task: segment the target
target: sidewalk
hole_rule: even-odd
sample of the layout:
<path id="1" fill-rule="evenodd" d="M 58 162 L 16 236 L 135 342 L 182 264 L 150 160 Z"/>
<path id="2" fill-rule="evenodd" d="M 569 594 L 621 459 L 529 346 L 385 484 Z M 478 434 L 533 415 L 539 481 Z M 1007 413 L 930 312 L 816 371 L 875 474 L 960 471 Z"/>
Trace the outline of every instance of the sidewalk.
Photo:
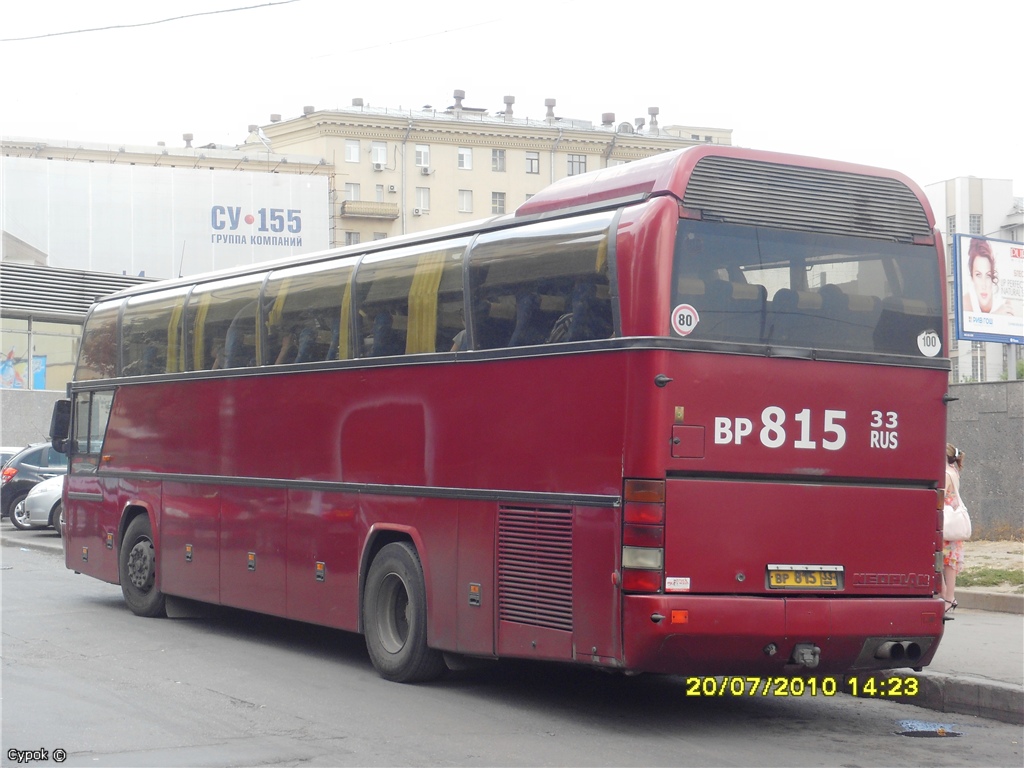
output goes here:
<path id="1" fill-rule="evenodd" d="M 920 694 L 912 698 L 890 699 L 938 711 L 979 716 L 1016 724 L 1024 723 L 1024 595 L 1011 595 L 969 588 L 957 589 L 958 607 L 953 621 L 948 622 L 934 661 L 919 674 L 907 669 L 897 671 L 899 675 L 917 677 L 920 682 Z M 60 539 L 52 529 L 17 531 L 5 519 L 2 528 L 2 546 L 17 546 L 60 553 L 62 549 Z"/>
<path id="2" fill-rule="evenodd" d="M 990 598 L 991 593 L 983 593 L 978 600 L 968 589 L 958 590 L 955 619 L 947 623 L 940 645 L 932 664 L 919 673 L 904 669 L 900 674 L 916 676 L 920 681 L 920 695 L 904 702 L 939 711 L 979 716 L 1016 724 L 1024 724 L 1024 618 L 1021 614 L 1024 607 L 1024 595 L 996 595 L 998 600 Z M 966 606 L 1016 608 L 1015 612 L 972 608 Z"/>

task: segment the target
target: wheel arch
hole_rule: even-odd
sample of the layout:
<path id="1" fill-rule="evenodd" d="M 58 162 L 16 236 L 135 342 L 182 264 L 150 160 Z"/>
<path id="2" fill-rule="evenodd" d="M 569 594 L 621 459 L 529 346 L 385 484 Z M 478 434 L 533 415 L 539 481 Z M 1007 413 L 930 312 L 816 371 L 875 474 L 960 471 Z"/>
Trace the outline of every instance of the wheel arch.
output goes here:
<path id="1" fill-rule="evenodd" d="M 368 531 L 361 554 L 358 578 L 358 633 L 364 633 L 363 614 L 366 579 L 371 565 L 378 552 L 388 544 L 402 542 L 411 544 L 419 559 L 423 573 L 425 597 L 427 602 L 428 630 L 430 625 L 431 585 L 429 570 L 422 539 L 418 529 L 411 526 L 393 525 L 373 525 Z"/>
<path id="2" fill-rule="evenodd" d="M 149 518 L 151 532 L 153 539 L 153 545 L 157 552 L 160 552 L 159 529 L 154 511 L 148 503 L 136 500 L 132 500 L 125 504 L 121 516 L 116 537 L 116 552 L 119 559 L 122 545 L 128 527 L 135 518 L 145 515 Z M 160 580 L 160 575 L 158 566 L 156 577 L 158 585 Z M 118 583 L 120 583 L 120 573 L 118 573 Z"/>

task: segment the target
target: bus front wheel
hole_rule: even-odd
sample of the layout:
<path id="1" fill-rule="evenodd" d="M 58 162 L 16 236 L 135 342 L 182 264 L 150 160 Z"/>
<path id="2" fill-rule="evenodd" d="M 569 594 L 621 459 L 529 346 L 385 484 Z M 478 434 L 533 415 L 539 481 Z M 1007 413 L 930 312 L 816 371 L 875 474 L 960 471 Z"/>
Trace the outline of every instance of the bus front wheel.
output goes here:
<path id="1" fill-rule="evenodd" d="M 363 620 L 367 647 L 372 663 L 380 675 L 387 680 L 405 683 L 420 682 L 436 678 L 445 670 L 442 653 L 427 647 L 427 607 L 422 565 L 414 547 L 404 542 L 396 542 L 384 546 L 373 560 L 367 578 L 364 595 Z"/>
<path id="2" fill-rule="evenodd" d="M 156 569 L 156 551 L 154 546 L 151 526 L 148 517 L 143 514 L 134 518 L 128 526 L 119 552 L 119 576 L 125 602 L 134 614 L 145 617 L 165 616 L 165 596 L 155 587 Z"/>

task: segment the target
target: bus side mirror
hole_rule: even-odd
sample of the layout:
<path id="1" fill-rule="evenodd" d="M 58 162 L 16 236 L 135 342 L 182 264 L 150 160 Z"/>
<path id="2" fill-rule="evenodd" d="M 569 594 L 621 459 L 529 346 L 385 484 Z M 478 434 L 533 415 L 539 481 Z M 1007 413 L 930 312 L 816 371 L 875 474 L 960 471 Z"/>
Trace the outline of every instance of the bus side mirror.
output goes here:
<path id="1" fill-rule="evenodd" d="M 70 443 L 71 403 L 70 399 L 62 399 L 55 402 L 51 418 L 50 431 L 51 445 L 55 451 L 66 454 Z"/>

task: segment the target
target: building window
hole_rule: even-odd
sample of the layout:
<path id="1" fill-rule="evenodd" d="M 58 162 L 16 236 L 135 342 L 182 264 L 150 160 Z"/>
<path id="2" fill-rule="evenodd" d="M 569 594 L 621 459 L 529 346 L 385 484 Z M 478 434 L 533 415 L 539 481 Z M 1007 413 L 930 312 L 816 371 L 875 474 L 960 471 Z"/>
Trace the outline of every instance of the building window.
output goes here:
<path id="1" fill-rule="evenodd" d="M 472 170 L 472 149 L 465 147 L 458 147 L 458 169 Z"/>
<path id="2" fill-rule="evenodd" d="M 982 235 L 982 216 L 977 214 L 971 214 L 969 217 L 969 234 L 976 235 Z"/>
<path id="3" fill-rule="evenodd" d="M 586 172 L 586 156 L 579 154 L 568 154 L 568 175 L 571 176 L 578 175 Z"/>
<path id="4" fill-rule="evenodd" d="M 698 141 L 700 140 L 700 135 L 698 134 L 691 134 L 691 140 Z"/>
<path id="5" fill-rule="evenodd" d="M 381 164 L 386 165 L 388 161 L 387 152 L 387 143 L 382 141 L 373 141 L 371 144 L 371 161 L 376 164 Z"/>
<path id="6" fill-rule="evenodd" d="M 535 151 L 526 151 L 526 173 L 531 174 L 540 174 L 540 153 Z"/>
<path id="7" fill-rule="evenodd" d="M 506 153 L 504 149 L 492 149 L 491 156 L 492 154 L 492 171 L 499 172 L 503 172 L 507 169 L 505 165 L 506 159 Z"/>
<path id="8" fill-rule="evenodd" d="M 430 150 L 429 145 L 417 144 L 415 148 L 415 167 L 429 167 L 430 163 Z"/>
<path id="9" fill-rule="evenodd" d="M 360 201 L 360 184 L 356 183 L 344 183 L 344 199 L 347 201 Z"/>
<path id="10" fill-rule="evenodd" d="M 956 215 L 952 215 L 947 217 L 947 235 L 951 236 L 956 233 Z"/>
<path id="11" fill-rule="evenodd" d="M 971 382 L 982 382 L 986 381 L 985 374 L 986 365 L 985 352 L 985 344 L 982 342 L 972 342 L 972 367 Z"/>
<path id="12" fill-rule="evenodd" d="M 373 239 L 374 241 L 386 239 L 387 237 L 387 233 L 381 232 L 373 232 Z"/>
<path id="13" fill-rule="evenodd" d="M 415 207 L 425 211 L 430 209 L 430 189 L 427 187 L 416 187 L 415 192 Z"/>
<path id="14" fill-rule="evenodd" d="M 492 192 L 492 200 L 491 202 L 492 214 L 505 214 L 505 192 Z"/>
<path id="15" fill-rule="evenodd" d="M 4 371 L 0 387 L 7 389 L 22 389 L 63 391 L 71 379 L 80 345 L 82 328 L 80 324 L 49 323 L 32 319 L 23 319 L 4 317 L 0 326 L 0 344 L 5 360 Z"/>
<path id="16" fill-rule="evenodd" d="M 354 245 L 360 243 L 360 234 L 357 232 L 345 231 L 345 245 Z"/>
<path id="17" fill-rule="evenodd" d="M 459 189 L 458 192 L 458 212 L 471 213 L 473 209 L 472 190 Z"/>
<path id="18" fill-rule="evenodd" d="M 376 184 L 375 187 L 375 198 L 376 202 L 384 202 L 384 198 L 385 188 L 383 184 Z"/>
<path id="19" fill-rule="evenodd" d="M 358 163 L 360 160 L 360 144 L 359 140 L 349 139 L 345 139 L 345 161 L 351 163 Z"/>

